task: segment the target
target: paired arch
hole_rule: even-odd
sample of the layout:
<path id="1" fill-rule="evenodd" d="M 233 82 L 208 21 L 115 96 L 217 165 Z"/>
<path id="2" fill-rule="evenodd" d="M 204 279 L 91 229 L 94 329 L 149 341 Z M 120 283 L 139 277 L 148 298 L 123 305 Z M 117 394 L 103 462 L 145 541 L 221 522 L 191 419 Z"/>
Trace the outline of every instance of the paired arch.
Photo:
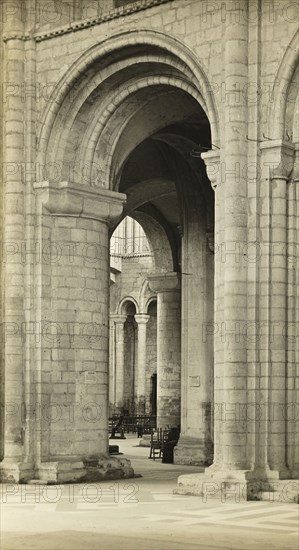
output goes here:
<path id="1" fill-rule="evenodd" d="M 121 315 L 127 313 L 126 310 L 128 306 L 133 304 L 135 307 L 136 312 L 137 314 L 140 313 L 139 307 L 137 302 L 136 299 L 131 296 L 124 296 L 126 297 L 122 298 L 118 304 L 116 313 Z"/>
<path id="2" fill-rule="evenodd" d="M 146 278 L 141 287 L 140 291 L 139 300 L 137 301 L 134 297 L 130 296 L 126 296 L 120 300 L 117 307 L 116 314 L 123 315 L 127 313 L 127 306 L 134 305 L 136 310 L 136 314 L 147 313 L 149 307 L 152 302 L 157 302 L 157 298 L 155 294 L 149 290 L 148 282 Z M 152 294 L 148 297 L 147 295 L 149 291 Z"/>

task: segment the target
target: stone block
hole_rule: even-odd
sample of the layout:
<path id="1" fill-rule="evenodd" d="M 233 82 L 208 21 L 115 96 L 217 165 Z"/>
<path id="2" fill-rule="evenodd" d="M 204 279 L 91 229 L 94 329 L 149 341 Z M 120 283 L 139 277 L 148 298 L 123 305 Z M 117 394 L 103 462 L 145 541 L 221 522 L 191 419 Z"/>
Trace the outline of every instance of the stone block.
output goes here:
<path id="1" fill-rule="evenodd" d="M 102 455 L 99 457 L 92 457 L 79 461 L 43 462 L 37 470 L 38 478 L 47 484 L 72 483 L 80 483 L 94 481 L 94 482 L 108 480 L 130 478 L 134 478 L 134 472 L 129 460 L 122 458 L 118 458 L 107 455 Z"/>

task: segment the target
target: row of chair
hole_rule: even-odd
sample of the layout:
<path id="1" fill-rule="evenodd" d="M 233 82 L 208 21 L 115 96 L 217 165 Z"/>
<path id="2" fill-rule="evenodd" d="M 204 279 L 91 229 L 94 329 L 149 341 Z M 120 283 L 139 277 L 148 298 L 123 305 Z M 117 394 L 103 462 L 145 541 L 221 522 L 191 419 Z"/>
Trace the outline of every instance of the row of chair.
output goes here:
<path id="1" fill-rule="evenodd" d="M 156 417 L 152 416 L 135 416 L 117 415 L 113 415 L 109 420 L 109 432 L 113 438 L 117 436 L 114 434 L 119 433 L 121 438 L 125 438 L 124 433 L 128 433 L 130 432 L 137 433 L 137 437 L 141 437 L 145 434 L 150 434 L 156 426 Z"/>

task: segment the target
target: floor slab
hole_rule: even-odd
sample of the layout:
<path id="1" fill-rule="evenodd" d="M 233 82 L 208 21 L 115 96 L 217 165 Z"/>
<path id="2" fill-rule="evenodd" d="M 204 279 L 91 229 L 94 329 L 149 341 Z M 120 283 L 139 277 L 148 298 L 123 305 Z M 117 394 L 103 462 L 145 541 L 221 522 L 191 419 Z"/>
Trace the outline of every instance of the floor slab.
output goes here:
<path id="1" fill-rule="evenodd" d="M 131 460 L 136 473 L 142 476 L 133 479 L 98 483 L 74 484 L 55 486 L 33 485 L 1 485 L 1 550 L 37 549 L 42 550 L 123 550 L 184 550 L 241 550 L 259 550 L 263 549 L 280 550 L 298 549 L 298 505 L 267 502 L 220 503 L 212 500 L 205 502 L 198 497 L 173 494 L 178 475 L 202 471 L 199 467 L 182 466 L 166 464 L 148 459 L 149 448 L 139 447 L 137 437 L 128 436 L 126 440 L 119 441 L 120 451 Z"/>

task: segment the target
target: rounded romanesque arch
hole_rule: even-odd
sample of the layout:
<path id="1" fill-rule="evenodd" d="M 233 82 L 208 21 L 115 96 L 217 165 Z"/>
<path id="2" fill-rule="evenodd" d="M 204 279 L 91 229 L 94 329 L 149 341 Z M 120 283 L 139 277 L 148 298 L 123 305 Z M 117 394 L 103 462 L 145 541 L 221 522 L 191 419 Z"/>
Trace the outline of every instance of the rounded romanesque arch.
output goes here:
<path id="1" fill-rule="evenodd" d="M 156 304 L 157 302 L 157 297 L 155 296 L 153 296 L 149 298 L 146 303 L 145 310 L 147 313 L 149 309 L 152 304 Z"/>
<path id="2" fill-rule="evenodd" d="M 293 74 L 292 79 L 289 85 L 289 91 L 288 95 L 286 99 L 285 122 L 285 127 L 291 140 L 295 144 L 299 142 L 299 57 L 298 55 L 297 65 Z M 296 163 L 298 164 L 298 160 Z M 298 166 L 297 169 L 298 172 Z"/>
<path id="3" fill-rule="evenodd" d="M 297 31 L 290 42 L 284 54 L 276 74 L 268 111 L 268 134 L 273 139 L 290 139 L 293 131 L 294 115 L 294 110 L 296 106 L 298 93 L 298 75 L 299 53 L 298 47 L 299 35 L 299 31 Z"/>
<path id="4" fill-rule="evenodd" d="M 106 342 L 107 324 L 109 268 L 106 264 L 109 235 L 125 216 L 133 217 L 143 228 L 149 240 L 154 266 L 153 275 L 159 315 L 159 355 L 156 362 L 158 386 L 157 415 L 161 426 L 180 424 L 181 409 L 184 415 L 182 429 L 198 442 L 200 464 L 205 460 L 206 444 L 200 434 L 205 431 L 205 419 L 200 426 L 194 419 L 198 412 L 188 407 L 188 395 L 196 392 L 198 404 L 212 399 L 210 376 L 202 375 L 203 383 L 194 390 L 189 383 L 198 370 L 213 372 L 213 353 L 209 343 L 199 341 L 197 324 L 192 319 L 208 319 L 212 316 L 214 265 L 206 249 L 206 240 L 213 224 L 214 194 L 209 184 L 203 160 L 192 151 L 212 149 L 212 144 L 219 144 L 218 114 L 205 71 L 188 47 L 177 40 L 157 31 L 143 31 L 122 33 L 92 47 L 81 56 L 59 82 L 44 112 L 38 140 L 38 163 L 44 165 L 60 164 L 61 183 L 59 187 L 49 175 L 48 188 L 55 191 L 55 200 L 50 199 L 50 210 L 55 205 L 57 232 L 65 221 L 61 213 L 75 218 L 76 230 L 71 232 L 71 238 L 83 240 L 94 239 L 100 243 L 101 251 L 97 276 L 98 294 L 88 292 L 91 311 L 99 294 L 103 302 L 101 310 Z M 150 379 L 145 382 L 147 342 L 146 331 L 151 325 L 149 318 L 134 289 L 126 289 L 126 294 L 110 316 L 110 352 L 112 358 L 110 404 L 117 410 L 132 408 L 140 414 L 147 410 Z M 184 404 L 181 408 L 181 371 L 185 381 Z M 61 212 L 60 190 L 70 199 Z M 136 262 L 135 288 L 142 267 Z M 107 369 L 107 356 L 103 352 L 101 368 Z M 129 315 L 124 308 L 129 300 L 133 305 Z M 133 392 L 125 385 L 129 379 L 134 387 Z M 173 378 L 171 386 L 167 383 L 170 370 Z M 182 334 L 184 355 L 182 360 L 181 346 Z M 110 214 L 116 202 L 119 208 Z M 103 433 L 107 428 L 103 418 Z M 127 206 L 122 208 L 126 196 Z M 74 307 L 71 314 L 78 315 Z M 124 361 L 126 348 L 128 360 Z M 131 366 L 126 373 L 126 364 Z"/>
<path id="5" fill-rule="evenodd" d="M 122 298 L 117 307 L 117 309 L 116 313 L 122 315 L 126 315 L 127 313 L 128 306 L 132 305 L 133 304 L 137 313 L 141 312 L 140 311 L 137 301 L 132 297 L 131 296 L 127 296 L 123 298 Z"/>
<path id="6" fill-rule="evenodd" d="M 164 68 L 177 70 L 188 84 L 190 94 L 194 94 L 194 89 L 199 92 L 200 103 L 209 118 L 212 130 L 213 144 L 219 142 L 218 121 L 218 116 L 214 98 L 204 69 L 189 48 L 177 39 L 156 31 L 148 30 L 139 30 L 119 34 L 91 47 L 82 55 L 78 59 L 56 85 L 51 97 L 50 97 L 41 120 L 39 136 L 39 151 L 41 160 L 45 161 L 52 150 L 51 145 L 57 142 L 57 135 L 55 123 L 59 119 L 61 129 L 63 119 L 69 112 L 69 100 L 72 99 L 72 113 L 78 113 L 83 105 L 90 97 L 95 88 L 101 83 L 101 79 L 106 79 L 110 75 L 131 65 L 129 58 L 124 62 L 124 50 L 130 53 L 137 50 L 139 57 L 138 62 L 159 62 Z M 122 51 L 121 60 L 117 54 Z"/>
<path id="7" fill-rule="evenodd" d="M 147 236 L 153 257 L 154 267 L 154 271 L 159 272 L 173 271 L 177 265 L 178 260 L 177 257 L 177 253 L 173 239 L 171 234 L 167 234 L 167 225 L 163 226 L 160 219 L 160 222 L 150 215 L 144 212 L 139 212 L 139 211 L 131 214 L 134 219 L 137 220 L 144 230 Z"/>
<path id="8" fill-rule="evenodd" d="M 190 117 L 193 109 L 192 100 L 201 110 L 203 119 L 208 117 L 213 144 L 219 142 L 217 111 L 205 72 L 190 50 L 179 41 L 158 32 L 144 30 L 117 35 L 91 48 L 80 57 L 58 83 L 43 114 L 38 141 L 38 150 L 39 162 L 43 165 L 60 164 L 62 179 L 73 183 L 94 185 L 112 189 L 117 189 L 123 164 L 130 153 L 141 141 L 161 128 L 175 123 L 178 111 L 184 117 Z M 150 111 L 150 121 L 136 132 L 136 117 L 145 120 Z M 160 108 L 153 111 L 150 106 L 153 98 L 160 104 Z M 134 127 L 134 142 L 130 131 L 130 121 Z M 159 119 L 158 112 L 164 110 L 164 120 Z M 176 107 L 167 109 L 167 105 Z"/>

